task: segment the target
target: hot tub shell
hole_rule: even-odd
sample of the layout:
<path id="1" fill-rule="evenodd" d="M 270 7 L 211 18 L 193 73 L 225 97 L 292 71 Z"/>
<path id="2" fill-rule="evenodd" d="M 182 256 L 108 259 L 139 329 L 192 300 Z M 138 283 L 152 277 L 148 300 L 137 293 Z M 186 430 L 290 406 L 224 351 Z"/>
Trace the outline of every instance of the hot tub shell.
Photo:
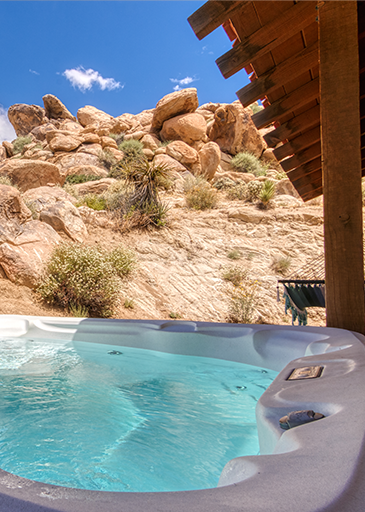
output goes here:
<path id="1" fill-rule="evenodd" d="M 246 363 L 278 371 L 279 375 L 261 397 L 256 410 L 261 455 L 236 458 L 228 462 L 221 475 L 217 488 L 180 492 L 138 493 L 108 492 L 73 489 L 31 481 L 0 470 L 0 512 L 39 512 L 43 511 L 76 512 L 140 512 L 145 509 L 151 512 L 217 512 L 225 511 L 256 512 L 280 512 L 294 507 L 301 512 L 363 512 L 365 504 L 365 444 L 364 440 L 365 424 L 365 338 L 359 334 L 339 329 L 264 325 L 246 325 L 172 321 L 105 320 L 44 317 L 0 316 L 0 336 L 10 337 L 60 339 L 72 341 L 83 341 L 141 348 L 177 354 L 210 357 Z M 290 411 L 310 409 L 325 415 L 323 419 L 285 431 L 280 428 L 279 419 Z M 324 366 L 320 378 L 292 381 L 287 380 L 293 369 L 313 365 Z"/>

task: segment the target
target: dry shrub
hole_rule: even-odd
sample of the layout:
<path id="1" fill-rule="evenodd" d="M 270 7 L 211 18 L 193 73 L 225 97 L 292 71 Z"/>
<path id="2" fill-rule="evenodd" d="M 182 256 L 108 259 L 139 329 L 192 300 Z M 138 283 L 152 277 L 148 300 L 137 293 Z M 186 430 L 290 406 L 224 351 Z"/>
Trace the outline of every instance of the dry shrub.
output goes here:
<path id="1" fill-rule="evenodd" d="M 217 206 L 218 201 L 217 190 L 211 186 L 205 179 L 201 177 L 195 178 L 189 178 L 185 180 L 184 187 L 186 198 L 185 198 L 187 206 L 190 208 L 198 210 L 202 210 L 214 208 Z"/>

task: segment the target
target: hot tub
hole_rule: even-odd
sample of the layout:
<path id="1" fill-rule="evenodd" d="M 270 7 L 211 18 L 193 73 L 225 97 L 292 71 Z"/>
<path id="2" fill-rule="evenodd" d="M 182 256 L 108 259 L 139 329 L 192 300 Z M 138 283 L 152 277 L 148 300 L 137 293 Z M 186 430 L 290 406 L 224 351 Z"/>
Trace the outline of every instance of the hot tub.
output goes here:
<path id="1" fill-rule="evenodd" d="M 256 410 L 261 455 L 235 458 L 228 462 L 221 475 L 217 488 L 178 492 L 142 493 L 105 492 L 66 488 L 32 481 L 0 470 L 0 511 L 36 511 L 93 512 L 108 511 L 139 512 L 144 509 L 150 512 L 222 511 L 277 512 L 294 507 L 301 512 L 328 511 L 355 512 L 364 510 L 365 490 L 362 482 L 365 472 L 364 438 L 365 424 L 365 358 L 364 337 L 352 332 L 327 328 L 222 324 L 176 321 L 134 321 L 8 316 L 1 316 L 0 321 L 0 337 L 41 338 L 89 342 L 128 347 L 142 348 L 167 353 L 199 356 L 245 363 L 281 372 L 260 398 Z M 310 409 L 325 415 L 323 419 L 283 431 L 278 420 L 289 412 Z M 319 365 L 323 369 L 319 377 L 311 379 L 287 380 L 293 369 Z"/>

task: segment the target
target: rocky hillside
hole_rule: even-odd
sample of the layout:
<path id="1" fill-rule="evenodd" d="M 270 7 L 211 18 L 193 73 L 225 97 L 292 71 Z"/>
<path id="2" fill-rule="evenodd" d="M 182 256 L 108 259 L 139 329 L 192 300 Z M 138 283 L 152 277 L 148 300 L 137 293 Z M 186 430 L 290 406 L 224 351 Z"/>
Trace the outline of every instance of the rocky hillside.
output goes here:
<path id="1" fill-rule="evenodd" d="M 323 252 L 322 209 L 319 202 L 305 205 L 287 179 L 283 179 L 273 156 L 251 119 L 252 110 L 243 108 L 239 102 L 228 104 L 211 103 L 199 106 L 196 89 L 185 89 L 166 96 L 159 101 L 155 108 L 136 115 L 125 113 L 115 118 L 91 106 L 80 107 L 76 119 L 55 95 L 47 95 L 43 98 L 44 106 L 18 104 L 10 107 L 8 115 L 18 137 L 15 141 L 3 143 L 0 147 L 0 195 L 0 314 L 66 315 L 70 313 L 43 304 L 33 290 L 42 272 L 44 263 L 55 245 L 63 240 L 94 245 L 111 249 L 121 243 L 135 250 L 140 265 L 125 285 L 120 304 L 115 316 L 121 318 L 177 318 L 206 321 L 226 321 L 230 299 L 225 292 L 224 272 L 233 266 L 247 270 L 249 279 L 259 281 L 254 321 L 274 323 L 288 323 L 290 318 L 284 316 L 284 305 L 276 303 L 276 282 L 281 276 L 277 261 L 286 260 L 289 274 Z M 110 162 L 121 162 L 125 156 L 118 143 L 121 139 L 141 141 L 145 158 L 153 165 L 166 165 L 174 184 L 169 190 L 160 192 L 162 201 L 169 206 L 166 226 L 157 229 L 122 232 L 113 212 L 93 210 L 76 199 L 91 193 L 101 195 L 118 181 L 110 176 Z M 199 211 L 187 208 L 184 191 L 184 181 L 188 177 L 202 175 L 217 188 L 218 203 L 215 208 Z M 217 185 L 228 183 L 231 189 L 253 181 L 263 182 L 269 179 L 276 184 L 276 194 L 268 209 L 261 210 L 253 203 L 228 197 L 226 188 Z M 265 176 L 258 177 L 249 172 L 238 172 L 232 167 L 231 158 L 243 151 L 247 151 L 259 158 L 267 170 Z M 309 325 L 323 325 L 324 310 L 310 310 Z M 93 180 L 74 185 L 72 191 L 66 183 L 70 176 L 93 176 Z"/>

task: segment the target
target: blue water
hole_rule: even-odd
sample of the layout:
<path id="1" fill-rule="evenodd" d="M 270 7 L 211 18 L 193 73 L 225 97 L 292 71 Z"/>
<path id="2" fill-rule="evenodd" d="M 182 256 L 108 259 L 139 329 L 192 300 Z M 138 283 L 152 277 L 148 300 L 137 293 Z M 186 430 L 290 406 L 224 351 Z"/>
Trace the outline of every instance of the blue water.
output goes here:
<path id="1" fill-rule="evenodd" d="M 23 477 L 69 487 L 110 491 L 177 491 L 215 487 L 225 464 L 233 457 L 258 454 L 259 450 L 255 420 L 256 401 L 276 376 L 276 372 L 242 364 L 207 358 L 174 355 L 146 350 L 89 343 L 1 338 L 0 343 L 0 468 Z"/>

